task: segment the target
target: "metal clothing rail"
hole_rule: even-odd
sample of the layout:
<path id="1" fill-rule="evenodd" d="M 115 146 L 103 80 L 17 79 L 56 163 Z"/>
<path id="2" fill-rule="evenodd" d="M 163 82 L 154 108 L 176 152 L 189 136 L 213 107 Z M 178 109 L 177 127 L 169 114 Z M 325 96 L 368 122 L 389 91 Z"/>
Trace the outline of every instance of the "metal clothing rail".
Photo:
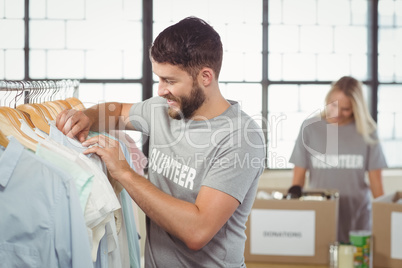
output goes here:
<path id="1" fill-rule="evenodd" d="M 0 106 L 16 107 L 17 103 L 39 103 L 59 99 L 64 99 L 68 97 L 73 97 L 78 98 L 79 86 L 79 80 L 65 79 L 61 80 L 0 80 L 0 93 L 2 93 L 0 100 Z"/>

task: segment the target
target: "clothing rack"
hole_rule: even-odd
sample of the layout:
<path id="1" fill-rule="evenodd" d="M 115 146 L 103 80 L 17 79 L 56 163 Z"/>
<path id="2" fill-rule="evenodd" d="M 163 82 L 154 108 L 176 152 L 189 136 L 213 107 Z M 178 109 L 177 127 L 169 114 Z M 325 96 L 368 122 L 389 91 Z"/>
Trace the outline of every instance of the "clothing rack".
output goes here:
<path id="1" fill-rule="evenodd" d="M 0 203 L 15 205 L 11 210 L 8 206 L 0 206 L 1 222 L 8 226 L 15 221 L 27 223 L 29 227 L 19 225 L 8 232 L 0 232 L 0 245 L 6 244 L 7 257 L 4 265 L 8 267 L 28 267 L 30 263 L 37 263 L 41 267 L 70 267 L 74 268 L 87 267 L 129 267 L 140 268 L 140 248 L 132 199 L 126 191 L 118 187 L 114 188 L 110 183 L 106 169 L 100 157 L 94 154 L 86 156 L 82 154 L 87 148 L 75 139 L 71 139 L 57 129 L 54 124 L 58 114 L 67 109 L 82 110 L 86 108 L 78 98 L 79 80 L 52 80 L 20 81 L 0 80 L 0 172 L 1 182 Z M 118 139 L 124 156 L 131 168 L 136 167 L 132 157 L 133 150 L 129 143 L 136 145 L 134 141 Z M 21 195 L 31 202 L 32 206 L 19 202 L 15 203 L 7 202 Z M 32 220 L 31 210 L 38 216 Z M 4 249 L 0 248 L 0 256 Z M 31 229 L 36 231 L 32 234 Z"/>
<path id="2" fill-rule="evenodd" d="M 3 120 L 16 123 L 16 129 L 9 129 L 10 133 L 14 131 L 20 132 L 19 129 L 20 125 L 18 117 L 22 117 L 26 118 L 27 123 L 49 134 L 50 128 L 50 122 L 56 120 L 57 115 L 66 109 L 70 109 L 81 110 L 85 109 L 84 105 L 79 99 L 75 97 L 78 93 L 78 88 L 79 84 L 78 80 L 46 80 L 24 81 L 4 80 L 0 82 L 0 108 L 4 116 Z M 12 119 L 12 114 L 16 115 L 16 118 Z M 21 113 L 19 116 L 14 113 Z M 33 145 L 27 148 L 34 148 Z M 3 127 L 5 128 L 6 123 Z"/>
<path id="3" fill-rule="evenodd" d="M 79 80 L 69 79 L 65 79 L 61 80 L 0 80 L 0 92 L 5 92 L 0 99 L 0 106 L 15 107 L 19 104 L 36 103 L 58 99 L 63 99 L 70 97 L 78 98 L 79 86 Z"/>

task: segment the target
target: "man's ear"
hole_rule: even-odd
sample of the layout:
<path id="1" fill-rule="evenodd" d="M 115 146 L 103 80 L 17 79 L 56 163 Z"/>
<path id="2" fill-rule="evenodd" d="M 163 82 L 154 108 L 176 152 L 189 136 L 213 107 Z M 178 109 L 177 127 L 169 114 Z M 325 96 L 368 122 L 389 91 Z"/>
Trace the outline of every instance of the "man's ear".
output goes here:
<path id="1" fill-rule="evenodd" d="M 210 85 L 213 80 L 215 76 L 214 72 L 211 68 L 205 67 L 200 71 L 200 79 L 201 79 L 200 83 L 205 87 Z"/>

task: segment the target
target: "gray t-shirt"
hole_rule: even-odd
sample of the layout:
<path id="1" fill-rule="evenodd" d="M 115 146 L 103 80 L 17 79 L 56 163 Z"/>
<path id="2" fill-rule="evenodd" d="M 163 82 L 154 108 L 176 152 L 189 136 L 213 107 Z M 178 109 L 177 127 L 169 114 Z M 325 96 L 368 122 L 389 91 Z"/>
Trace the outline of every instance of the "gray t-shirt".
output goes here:
<path id="1" fill-rule="evenodd" d="M 135 128 L 149 136 L 149 162 L 148 177 L 151 182 L 164 192 L 174 197 L 193 203 L 196 199 L 201 186 L 207 186 L 224 192 L 234 197 L 241 203 L 227 222 L 207 245 L 197 251 L 189 250 L 184 243 L 161 228 L 154 222 L 147 217 L 147 237 L 145 249 L 145 263 L 147 267 L 244 267 L 245 224 L 253 203 L 258 184 L 258 180 L 264 168 L 265 156 L 265 148 L 264 137 L 261 129 L 252 118 L 241 111 L 238 103 L 230 101 L 231 105 L 224 113 L 212 119 L 203 121 L 183 120 L 174 120 L 169 117 L 167 111 L 168 106 L 165 99 L 159 97 L 155 97 L 140 103 L 134 104 L 130 111 L 130 119 Z"/>
<path id="2" fill-rule="evenodd" d="M 371 230 L 371 219 L 370 190 L 368 185 L 365 180 L 365 171 L 387 168 L 386 161 L 379 143 L 372 145 L 367 144 L 361 135 L 357 132 L 355 123 L 353 122 L 346 125 L 338 126 L 335 124 L 330 124 L 318 117 L 307 119 L 302 125 L 290 161 L 297 166 L 308 169 L 310 174 L 309 179 L 309 187 L 317 189 L 338 189 L 340 196 L 339 216 L 338 227 L 338 240 L 341 242 L 349 242 L 349 230 Z M 373 133 L 373 137 L 377 138 L 376 133 Z"/>

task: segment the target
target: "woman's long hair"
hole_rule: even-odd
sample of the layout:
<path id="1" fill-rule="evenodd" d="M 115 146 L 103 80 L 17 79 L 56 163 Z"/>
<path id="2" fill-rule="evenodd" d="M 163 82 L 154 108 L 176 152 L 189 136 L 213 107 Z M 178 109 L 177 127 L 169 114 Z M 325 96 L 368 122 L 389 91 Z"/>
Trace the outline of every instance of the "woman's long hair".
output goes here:
<path id="1" fill-rule="evenodd" d="M 363 95 L 362 83 L 354 78 L 349 76 L 344 76 L 337 81 L 333 83 L 331 89 L 327 94 L 325 99 L 326 105 L 328 105 L 330 96 L 333 92 L 338 91 L 343 92 L 350 100 L 352 104 L 352 109 L 355 122 L 358 133 L 362 135 L 364 139 L 367 143 L 372 144 L 379 142 L 371 134 L 376 130 L 377 126 L 369 111 Z"/>

